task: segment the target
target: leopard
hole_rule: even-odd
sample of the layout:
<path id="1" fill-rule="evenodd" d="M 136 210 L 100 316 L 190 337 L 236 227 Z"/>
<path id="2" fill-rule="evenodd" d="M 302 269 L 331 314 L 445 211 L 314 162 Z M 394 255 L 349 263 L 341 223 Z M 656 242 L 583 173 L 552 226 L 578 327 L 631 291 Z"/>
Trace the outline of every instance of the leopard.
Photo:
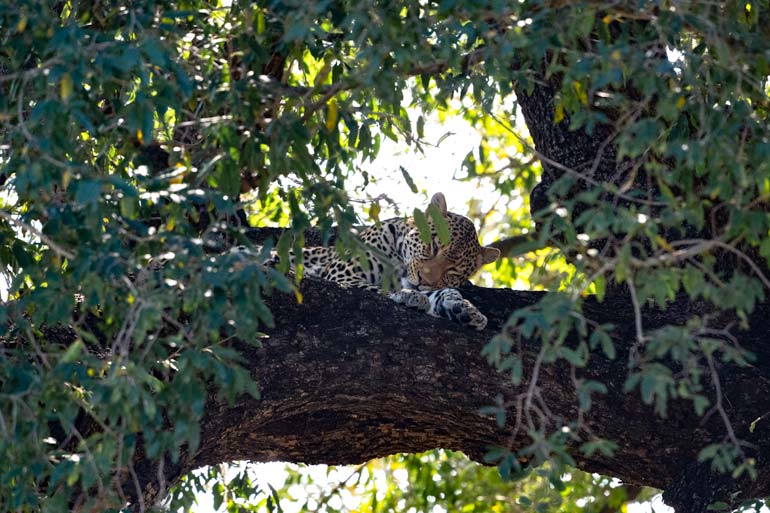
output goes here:
<path id="1" fill-rule="evenodd" d="M 484 330 L 488 321 L 475 305 L 463 297 L 458 289 L 483 266 L 494 262 L 500 258 L 500 249 L 480 245 L 474 223 L 467 217 L 448 211 L 445 195 L 439 192 L 432 196 L 429 206 L 434 204 L 449 227 L 449 241 L 442 244 L 433 219 L 426 208 L 425 219 L 431 231 L 430 243 L 423 240 L 414 216 L 387 219 L 366 228 L 358 235 L 365 248 L 366 263 L 362 265 L 360 259 L 342 257 L 333 246 L 306 247 L 302 249 L 303 275 L 334 282 L 344 288 L 357 287 L 385 293 L 393 301 L 425 312 L 430 316 L 449 319 L 471 329 Z M 384 287 L 387 276 L 396 276 L 395 287 Z M 291 265 L 295 266 L 294 257 L 290 255 Z"/>

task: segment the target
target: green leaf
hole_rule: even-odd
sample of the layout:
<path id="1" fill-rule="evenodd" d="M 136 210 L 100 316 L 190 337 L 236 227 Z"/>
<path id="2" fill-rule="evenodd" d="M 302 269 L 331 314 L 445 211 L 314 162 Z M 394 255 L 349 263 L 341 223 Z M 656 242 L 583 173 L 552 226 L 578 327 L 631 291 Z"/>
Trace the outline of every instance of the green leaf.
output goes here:
<path id="1" fill-rule="evenodd" d="M 714 458 L 719 450 L 720 446 L 719 444 L 710 444 L 703 448 L 698 454 L 697 458 L 699 462 L 703 462 L 709 460 L 714 459 Z"/>
<path id="2" fill-rule="evenodd" d="M 408 172 L 403 166 L 398 166 L 403 176 L 405 181 L 409 188 L 413 193 L 419 193 L 416 185 L 410 174 Z"/>
<path id="3" fill-rule="evenodd" d="M 129 219 L 136 219 L 137 209 L 138 203 L 135 198 L 124 197 L 120 199 L 120 213 L 122 217 Z"/>
<path id="4" fill-rule="evenodd" d="M 72 77 L 69 73 L 65 73 L 61 78 L 60 83 L 60 96 L 63 101 L 68 101 L 73 92 L 74 86 Z"/>
<path id="5" fill-rule="evenodd" d="M 11 252 L 16 260 L 20 267 L 25 268 L 31 265 L 34 265 L 35 260 L 31 253 L 28 251 L 28 247 L 25 243 L 17 239 L 12 242 L 11 248 Z"/>
<path id="6" fill-rule="evenodd" d="M 577 24 L 575 27 L 576 32 L 578 37 L 586 37 L 590 35 L 596 18 L 596 12 L 592 9 L 586 9 L 580 16 Z"/>
<path id="7" fill-rule="evenodd" d="M 413 212 L 413 218 L 419 232 L 420 238 L 424 244 L 430 244 L 432 239 L 432 233 L 426 217 L 424 213 L 419 209 L 415 208 Z"/>
<path id="8" fill-rule="evenodd" d="M 283 511 L 280 504 L 280 499 L 278 493 L 273 486 L 269 483 L 268 482 L 268 486 L 270 490 L 271 496 L 274 502 L 275 506 L 275 511 L 278 513 L 283 513 Z"/>
<path id="9" fill-rule="evenodd" d="M 596 298 L 599 303 L 602 303 L 605 295 L 606 287 L 606 280 L 604 276 L 598 276 L 594 281 L 595 288 L 596 292 Z"/>
<path id="10" fill-rule="evenodd" d="M 450 241 L 450 231 L 448 223 L 446 219 L 436 204 L 431 203 L 427 209 L 428 213 L 433 221 L 433 226 L 435 227 L 438 238 L 442 245 L 447 245 Z"/>
<path id="11" fill-rule="evenodd" d="M 30 369 L 26 369 L 14 366 L 10 368 L 10 378 L 3 386 L 4 391 L 11 395 L 19 395 L 29 391 L 33 384 L 38 383 L 38 377 Z"/>
<path id="12" fill-rule="evenodd" d="M 76 339 L 73 343 L 72 342 L 62 355 L 60 359 L 60 363 L 68 363 L 76 360 L 79 356 L 84 347 L 83 343 L 80 339 Z"/>
<path id="13" fill-rule="evenodd" d="M 257 13 L 257 18 L 256 22 L 257 34 L 262 35 L 265 31 L 265 17 L 264 13 L 265 12 L 260 9 Z"/>
<path id="14" fill-rule="evenodd" d="M 218 165 L 219 177 L 219 187 L 223 194 L 227 196 L 229 199 L 234 201 L 238 199 L 240 191 L 240 172 L 235 162 L 228 160 L 222 160 Z"/>
<path id="15" fill-rule="evenodd" d="M 78 203 L 86 205 L 90 205 L 96 203 L 100 197 L 102 186 L 100 182 L 95 180 L 84 180 L 78 183 L 76 191 L 75 200 Z"/>
<path id="16" fill-rule="evenodd" d="M 613 361 L 616 356 L 616 352 L 614 344 L 610 336 L 605 331 L 598 329 L 592 332 L 589 339 L 590 345 L 592 349 L 600 345 L 606 357 Z"/>
<path id="17" fill-rule="evenodd" d="M 290 267 L 290 249 L 292 245 L 292 233 L 288 230 L 284 230 L 280 236 L 276 247 L 276 251 L 279 258 L 279 262 L 277 266 L 278 270 L 283 273 L 287 273 Z"/>
<path id="18" fill-rule="evenodd" d="M 597 453 L 599 453 L 606 457 L 612 457 L 617 448 L 617 444 L 609 440 L 598 439 L 585 442 L 580 448 L 582 453 L 589 457 Z"/>
<path id="19" fill-rule="evenodd" d="M 225 486 L 221 483 L 216 483 L 212 489 L 213 501 L 213 506 L 215 510 L 218 510 L 222 505 L 224 501 L 225 493 Z"/>
<path id="20" fill-rule="evenodd" d="M 695 411 L 698 416 L 703 416 L 706 410 L 710 403 L 709 399 L 701 395 L 694 395 L 692 398 Z"/>

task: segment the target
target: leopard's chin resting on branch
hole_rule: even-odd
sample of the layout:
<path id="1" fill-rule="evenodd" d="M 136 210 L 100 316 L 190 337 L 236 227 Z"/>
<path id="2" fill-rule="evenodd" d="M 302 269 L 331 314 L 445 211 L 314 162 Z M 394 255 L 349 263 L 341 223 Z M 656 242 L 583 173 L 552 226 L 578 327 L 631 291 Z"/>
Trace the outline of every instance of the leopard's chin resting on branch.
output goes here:
<path id="1" fill-rule="evenodd" d="M 523 431 L 512 437 L 512 424 L 499 428 L 494 419 L 480 414 L 481 407 L 493 405 L 498 394 L 510 401 L 527 390 L 538 345 L 523 339 L 521 348 L 525 366 L 523 384 L 514 388 L 507 374 L 497 372 L 480 353 L 485 344 L 501 327 L 511 312 L 536 303 L 545 293 L 469 287 L 461 291 L 490 317 L 489 327 L 480 333 L 396 304 L 370 290 L 341 288 L 335 284 L 315 279 L 302 280 L 303 303 L 298 305 L 293 295 L 276 294 L 267 300 L 277 322 L 259 348 L 238 343 L 262 391 L 261 401 L 244 396 L 231 406 L 210 397 L 202 427 L 200 448 L 177 464 L 166 464 L 163 470 L 167 482 L 173 482 L 182 473 L 201 466 L 234 460 L 351 464 L 399 452 L 417 452 L 439 447 L 461 451 L 480 462 L 491 446 L 518 448 L 530 444 Z M 577 378 L 589 378 L 607 384 L 608 394 L 595 396 L 585 421 L 595 435 L 616 442 L 615 456 L 583 455 L 576 444 L 570 450 L 579 468 L 616 477 L 627 483 L 676 490 L 667 500 L 674 504 L 687 504 L 695 495 L 707 504 L 739 491 L 741 497 L 756 497 L 770 494 L 770 445 L 767 426 L 760 422 L 752 434 L 748 428 L 758 415 L 770 410 L 770 378 L 766 367 L 722 368 L 722 389 L 733 427 L 755 446 L 759 478 L 755 481 L 713 475 L 696 464 L 697 453 L 710 442 L 724 438 L 724 426 L 716 414 L 705 419 L 696 415 L 689 401 L 670 402 L 665 419 L 641 402 L 638 392 L 623 393 L 623 385 L 627 372 L 628 351 L 634 340 L 633 314 L 624 299 L 607 297 L 602 304 L 587 297 L 583 313 L 597 323 L 613 322 L 618 328 L 615 342 L 619 354 L 611 361 L 599 353 L 593 354 L 587 368 L 577 370 Z M 542 366 L 538 379 L 539 393 L 553 416 L 568 420 L 577 417 L 578 401 L 567 363 Z M 769 334 L 765 323 L 770 307 L 760 304 L 740 342 L 760 354 Z M 647 329 L 688 319 L 687 310 L 675 304 L 664 311 L 644 310 Z M 142 475 L 144 489 L 157 491 L 157 469 L 146 464 Z M 690 483 L 697 470 L 703 478 Z"/>

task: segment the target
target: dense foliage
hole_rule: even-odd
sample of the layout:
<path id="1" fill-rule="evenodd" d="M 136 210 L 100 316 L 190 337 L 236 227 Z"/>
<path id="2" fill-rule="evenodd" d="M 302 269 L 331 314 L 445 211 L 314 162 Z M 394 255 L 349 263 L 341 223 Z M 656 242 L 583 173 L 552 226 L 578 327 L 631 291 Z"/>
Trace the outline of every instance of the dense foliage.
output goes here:
<path id="1" fill-rule="evenodd" d="M 225 343 L 231 336 L 258 344 L 261 329 L 274 321 L 262 298 L 271 293 L 296 293 L 293 279 L 224 251 L 235 243 L 248 244 L 247 225 L 289 227 L 275 244 L 282 255 L 304 243 L 302 232 L 315 225 L 325 237 L 336 224 L 339 251 L 362 254 L 352 226 L 377 220 L 388 200 L 366 168 L 385 138 L 420 149 L 426 146 L 425 127 L 436 114 L 462 116 L 481 133 L 481 145 L 469 153 L 458 176 L 490 192 L 494 200 L 468 196 L 469 210 L 489 237 L 533 234 L 485 278 L 499 285 L 519 284 L 554 291 L 535 307 L 513 313 L 506 330 L 491 340 L 484 355 L 519 384 L 523 364 L 515 349 L 519 336 L 542 339 L 537 366 L 565 360 L 575 367 L 590 367 L 592 350 L 615 357 L 611 326 L 587 326 L 580 310 L 584 294 L 628 293 L 637 311 L 637 338 L 624 387 L 664 415 L 671 398 L 690 399 L 698 415 L 718 413 L 725 422 L 724 442 L 705 447 L 700 456 L 722 471 L 750 475 L 754 468 L 720 403 L 712 404 L 703 382 L 716 379 L 720 362 L 746 363 L 752 357 L 735 342 L 755 304 L 766 299 L 770 220 L 765 208 L 770 191 L 768 2 L 470 0 L 384 1 L 144 1 L 130 2 L 20 0 L 0 5 L 0 256 L 8 297 L 0 312 L 0 509 L 11 511 L 118 510 L 131 494 L 132 457 L 137 449 L 157 460 L 197 449 L 207 386 L 228 401 L 259 392 L 236 352 Z M 537 382 L 529 381 L 521 393 L 526 412 L 514 426 L 531 434 L 533 444 L 517 454 L 502 450 L 489 454 L 505 478 L 521 474 L 520 457 L 552 465 L 523 485 L 502 482 L 453 458 L 477 486 L 474 497 L 525 493 L 545 487 L 544 498 L 565 489 L 563 465 L 575 463 L 563 449 L 567 439 L 581 441 L 585 451 L 612 451 L 612 441 L 596 439 L 580 419 L 555 418 L 538 399 Z M 537 152 L 523 128 L 518 102 L 546 85 L 554 92 L 551 118 L 535 120 L 602 138 L 594 161 L 555 160 Z M 392 488 L 367 510 L 432 509 L 416 498 L 436 482 L 465 486 L 446 466 L 446 454 L 394 459 L 425 485 L 413 496 Z M 685 297 L 705 306 L 684 325 L 647 333 L 639 312 L 643 304 L 666 305 Z M 602 382 L 575 380 L 582 412 L 607 388 Z M 600 502 L 609 483 L 581 475 L 574 499 L 593 494 Z M 544 166 L 549 198 L 529 216 L 530 197 Z M 244 479 L 220 481 L 231 498 L 245 492 Z M 77 337 L 63 345 L 49 328 L 69 325 Z M 174 496 L 187 505 L 195 490 L 190 475 Z M 573 328 L 586 335 L 578 348 L 561 344 Z M 85 417 L 100 428 L 83 435 L 76 428 Z M 503 423 L 510 405 L 489 405 Z M 403 179 L 415 192 L 428 184 L 414 183 L 405 169 Z M 456 170 L 435 170 L 436 180 L 448 180 Z M 271 492 L 262 497 L 270 510 L 276 505 Z M 463 509 L 445 495 L 447 510 Z M 422 476 L 422 464 L 441 479 Z"/>

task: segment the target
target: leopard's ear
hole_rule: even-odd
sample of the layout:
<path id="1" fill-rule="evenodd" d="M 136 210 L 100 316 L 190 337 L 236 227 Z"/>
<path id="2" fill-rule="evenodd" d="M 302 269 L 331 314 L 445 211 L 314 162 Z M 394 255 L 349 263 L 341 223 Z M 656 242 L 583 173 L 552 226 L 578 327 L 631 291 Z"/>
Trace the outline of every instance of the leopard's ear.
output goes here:
<path id="1" fill-rule="evenodd" d="M 447 206 L 445 197 L 442 192 L 437 192 L 439 193 L 434 194 L 432 198 L 430 203 L 437 206 L 442 215 L 447 216 Z"/>
<path id="2" fill-rule="evenodd" d="M 496 248 L 492 247 L 487 247 L 485 246 L 481 248 L 481 253 L 483 265 L 495 262 L 499 258 L 501 254 L 500 250 Z"/>

